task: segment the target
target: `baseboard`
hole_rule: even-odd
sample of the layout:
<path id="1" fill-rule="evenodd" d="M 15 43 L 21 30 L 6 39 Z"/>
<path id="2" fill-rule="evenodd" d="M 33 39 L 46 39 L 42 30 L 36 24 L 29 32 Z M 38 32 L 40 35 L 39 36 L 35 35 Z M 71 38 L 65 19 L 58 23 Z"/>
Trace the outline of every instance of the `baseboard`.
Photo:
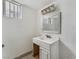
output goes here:
<path id="1" fill-rule="evenodd" d="M 31 53 L 32 53 L 32 51 L 28 51 L 30 52 L 27 52 L 15 58 L 16 59 L 21 59 L 21 58 L 26 56 Z"/>

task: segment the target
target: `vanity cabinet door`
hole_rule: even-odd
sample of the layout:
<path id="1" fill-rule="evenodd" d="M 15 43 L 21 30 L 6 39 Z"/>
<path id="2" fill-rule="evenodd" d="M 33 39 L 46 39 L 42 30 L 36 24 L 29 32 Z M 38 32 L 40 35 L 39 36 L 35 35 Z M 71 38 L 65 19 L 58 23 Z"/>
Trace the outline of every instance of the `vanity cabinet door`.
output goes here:
<path id="1" fill-rule="evenodd" d="M 49 56 L 48 51 L 47 51 L 44 49 L 40 49 L 40 59 L 49 59 L 48 56 Z"/>

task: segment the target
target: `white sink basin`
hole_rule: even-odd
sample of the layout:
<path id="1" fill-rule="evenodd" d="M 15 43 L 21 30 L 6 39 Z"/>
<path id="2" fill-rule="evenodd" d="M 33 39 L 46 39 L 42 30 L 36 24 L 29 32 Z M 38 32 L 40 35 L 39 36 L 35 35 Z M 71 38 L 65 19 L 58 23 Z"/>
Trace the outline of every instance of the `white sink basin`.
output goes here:
<path id="1" fill-rule="evenodd" d="M 33 43 L 34 43 L 44 48 L 48 48 L 49 50 L 49 46 L 54 43 L 58 41 L 60 39 L 58 37 L 46 38 L 44 36 L 44 38 L 40 36 L 38 37 L 33 38 Z"/>
<path id="2" fill-rule="evenodd" d="M 58 37 L 46 38 L 42 38 L 41 40 L 41 37 L 39 37 L 41 41 L 46 42 L 44 43 L 52 44 L 58 40 Z"/>

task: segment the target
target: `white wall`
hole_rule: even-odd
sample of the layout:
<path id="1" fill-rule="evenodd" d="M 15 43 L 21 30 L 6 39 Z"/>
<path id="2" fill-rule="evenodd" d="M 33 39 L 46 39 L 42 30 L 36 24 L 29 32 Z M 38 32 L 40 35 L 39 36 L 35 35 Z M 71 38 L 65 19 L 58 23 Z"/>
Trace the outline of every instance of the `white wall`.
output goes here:
<path id="1" fill-rule="evenodd" d="M 60 59 L 77 59 L 75 58 L 76 54 L 76 23 L 75 25 L 76 21 L 76 16 L 75 18 L 76 14 L 75 16 L 76 10 L 75 12 L 76 7 L 75 4 L 76 6 L 75 1 L 76 0 L 54 0 L 54 2 L 56 2 L 59 6 L 61 10 L 62 14 L 62 30 L 61 28 L 62 32 L 60 43 L 60 47 L 59 54 Z M 38 12 L 39 16 L 38 14 L 38 24 L 39 28 L 38 31 L 39 32 L 41 33 L 41 29 L 42 25 L 41 27 L 42 21 L 40 20 L 43 20 L 39 17 L 41 17 L 41 15 L 39 11 Z"/>
<path id="2" fill-rule="evenodd" d="M 62 37 L 64 38 L 61 39 L 60 46 L 60 59 L 76 59 L 76 56 L 75 58 L 76 54 L 76 16 L 75 18 L 76 14 L 76 9 L 75 11 L 76 7 L 76 5 L 75 7 L 76 3 L 75 0 L 62 0 L 57 2 L 60 4 L 62 13 Z"/>
<path id="3" fill-rule="evenodd" d="M 3 17 L 2 22 L 2 36 L 3 40 L 2 38 L 3 42 L 3 43 L 5 46 L 3 49 L 3 59 L 11 59 L 16 57 L 24 53 L 28 52 L 32 50 L 32 37 L 34 37 L 36 33 L 36 23 L 37 17 L 36 19 L 37 15 L 37 12 L 34 10 L 26 6 L 23 6 L 22 10 L 23 8 L 23 19 L 12 19 Z"/>

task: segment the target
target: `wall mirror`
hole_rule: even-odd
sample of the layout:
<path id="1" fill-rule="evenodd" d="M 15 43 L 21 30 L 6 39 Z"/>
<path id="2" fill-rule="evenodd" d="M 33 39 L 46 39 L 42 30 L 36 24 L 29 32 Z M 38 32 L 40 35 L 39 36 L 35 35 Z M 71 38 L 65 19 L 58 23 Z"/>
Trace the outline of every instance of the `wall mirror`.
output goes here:
<path id="1" fill-rule="evenodd" d="M 52 12 L 44 15 L 43 15 L 42 19 L 43 17 L 43 21 L 42 24 L 43 22 L 42 27 L 43 32 L 51 33 L 56 34 L 61 34 L 61 12 Z"/>

